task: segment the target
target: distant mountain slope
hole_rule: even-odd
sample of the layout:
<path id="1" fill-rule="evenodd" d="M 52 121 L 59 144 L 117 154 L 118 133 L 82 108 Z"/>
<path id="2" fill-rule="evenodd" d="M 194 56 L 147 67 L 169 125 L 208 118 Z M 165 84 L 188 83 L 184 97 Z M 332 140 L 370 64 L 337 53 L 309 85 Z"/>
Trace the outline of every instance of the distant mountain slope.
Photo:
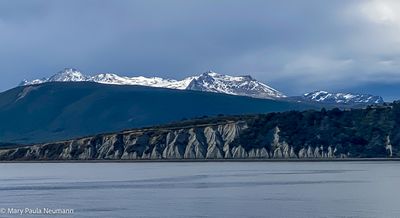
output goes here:
<path id="1" fill-rule="evenodd" d="M 249 76 L 231 76 L 218 74 L 210 71 L 197 76 L 188 77 L 182 80 L 165 79 L 158 77 L 150 77 L 150 78 L 141 76 L 135 77 L 122 77 L 115 74 L 99 74 L 92 76 L 88 76 L 75 69 L 67 68 L 50 77 L 42 79 L 38 79 L 31 81 L 24 81 L 19 85 L 30 85 L 51 82 L 68 82 L 87 81 L 107 84 L 122 85 L 137 85 L 185 90 L 193 90 L 220 93 L 269 99 L 286 97 L 282 93 L 256 80 Z"/>
<path id="2" fill-rule="evenodd" d="M 322 103 L 337 104 L 379 104 L 384 103 L 383 97 L 366 94 L 344 93 L 332 93 L 325 91 L 315 91 L 313 92 L 304 94 L 302 97 L 307 100 L 309 101 L 313 101 Z"/>
<path id="3" fill-rule="evenodd" d="M 16 142 L 20 143 L 41 142 L 64 139 L 104 132 L 117 131 L 129 128 L 148 126 L 176 121 L 186 118 L 192 118 L 206 115 L 213 116 L 220 114 L 239 114 L 262 113 L 277 111 L 298 110 L 316 107 L 311 104 L 305 104 L 283 101 L 253 98 L 215 93 L 136 86 L 110 85 L 88 82 L 49 82 L 35 85 L 17 87 L 0 94 L 0 142 Z M 79 78 L 79 74 L 72 78 Z"/>

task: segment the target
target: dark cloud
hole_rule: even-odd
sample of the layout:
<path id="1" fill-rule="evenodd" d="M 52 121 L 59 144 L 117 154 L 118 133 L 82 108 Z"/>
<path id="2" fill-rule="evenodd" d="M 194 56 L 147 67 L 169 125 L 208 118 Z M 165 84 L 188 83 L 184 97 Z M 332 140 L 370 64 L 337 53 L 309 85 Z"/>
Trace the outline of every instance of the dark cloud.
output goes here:
<path id="1" fill-rule="evenodd" d="M 396 44 L 400 26 L 395 15 L 390 11 L 398 9 L 394 1 L 319 1 L 315 0 L 291 1 L 237 1 L 233 0 L 219 1 L 204 0 L 200 1 L 156 1 L 152 0 L 140 1 L 102 1 L 98 0 L 48 1 L 0 1 L 0 75 L 4 78 L 0 82 L 0 90 L 11 88 L 21 80 L 47 76 L 65 67 L 76 67 L 85 72 L 113 72 L 125 75 L 156 75 L 165 77 L 180 78 L 211 69 L 218 72 L 229 74 L 249 74 L 289 94 L 296 94 L 317 89 L 341 90 L 370 87 L 369 92 L 378 94 L 387 95 L 387 91 L 372 84 L 378 82 L 396 84 L 400 83 L 400 76 L 397 71 L 400 46 Z"/>

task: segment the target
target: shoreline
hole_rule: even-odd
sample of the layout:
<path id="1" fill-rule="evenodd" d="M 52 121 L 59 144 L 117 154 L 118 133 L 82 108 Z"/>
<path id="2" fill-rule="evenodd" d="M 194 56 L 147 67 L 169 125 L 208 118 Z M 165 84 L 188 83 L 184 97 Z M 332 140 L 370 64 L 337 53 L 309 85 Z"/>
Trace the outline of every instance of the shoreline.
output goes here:
<path id="1" fill-rule="evenodd" d="M 158 163 L 162 162 L 169 163 L 193 163 L 197 162 L 201 163 L 208 162 L 372 162 L 376 161 L 385 162 L 391 161 L 395 162 L 400 161 L 400 158 L 335 158 L 330 159 L 157 159 L 151 160 L 147 159 L 139 160 L 113 160 L 109 159 L 95 160 L 16 160 L 0 161 L 0 164 L 15 163 Z"/>

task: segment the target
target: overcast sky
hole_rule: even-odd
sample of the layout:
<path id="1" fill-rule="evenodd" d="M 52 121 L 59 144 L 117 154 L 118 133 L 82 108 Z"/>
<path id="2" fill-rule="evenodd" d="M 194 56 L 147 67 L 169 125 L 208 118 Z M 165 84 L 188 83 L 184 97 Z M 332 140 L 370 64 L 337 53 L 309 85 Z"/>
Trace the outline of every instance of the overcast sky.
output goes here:
<path id="1" fill-rule="evenodd" d="M 351 1 L 351 0 L 330 1 L 312 0 L 247 1 L 221 0 L 175 1 L 171 0 L 113 1 L 68 0 L 63 1 L 15 0 L 0 0 L 0 91 L 12 88 L 22 80 L 47 77 L 66 67 L 77 68 L 86 73 L 111 72 L 128 76 L 158 76 L 178 79 L 210 70 L 225 74 L 236 75 L 249 74 L 258 79 L 289 95 L 294 95 L 316 90 L 366 92 L 383 96 L 387 100 L 400 99 L 400 1 L 392 0 Z"/>

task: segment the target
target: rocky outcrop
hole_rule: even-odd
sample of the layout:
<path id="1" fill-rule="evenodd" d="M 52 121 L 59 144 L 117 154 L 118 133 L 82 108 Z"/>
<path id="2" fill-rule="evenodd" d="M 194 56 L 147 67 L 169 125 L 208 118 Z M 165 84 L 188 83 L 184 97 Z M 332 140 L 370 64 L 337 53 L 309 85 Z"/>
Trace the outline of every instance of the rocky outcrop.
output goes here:
<path id="1" fill-rule="evenodd" d="M 277 127 L 273 130 L 272 139 L 262 147 L 253 147 L 250 145 L 242 145 L 235 143 L 235 140 L 240 137 L 241 131 L 249 127 L 245 121 L 233 121 L 225 123 L 182 127 L 147 129 L 127 131 L 114 134 L 108 134 L 65 141 L 52 143 L 40 144 L 29 146 L 4 149 L 0 150 L 0 160 L 148 160 L 171 159 L 247 159 L 255 158 L 258 159 L 319 158 L 325 158 L 346 157 L 342 154 L 337 154 L 335 148 L 331 146 L 307 147 L 296 149 L 280 138 L 280 129 Z"/>
<path id="2" fill-rule="evenodd" d="M 388 156 L 391 157 L 393 156 L 393 149 L 390 139 L 389 134 L 386 138 L 385 144 L 385 148 L 388 153 Z"/>

